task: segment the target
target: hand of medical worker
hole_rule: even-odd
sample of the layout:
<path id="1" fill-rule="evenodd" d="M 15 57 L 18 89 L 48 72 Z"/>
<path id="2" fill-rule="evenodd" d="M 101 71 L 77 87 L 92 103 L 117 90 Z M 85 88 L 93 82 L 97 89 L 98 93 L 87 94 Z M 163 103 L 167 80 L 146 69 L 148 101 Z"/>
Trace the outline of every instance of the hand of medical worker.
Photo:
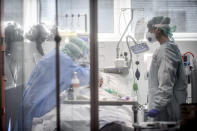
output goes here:
<path id="1" fill-rule="evenodd" d="M 158 115 L 159 111 L 155 109 L 150 110 L 147 114 L 146 112 L 146 117 L 156 117 Z"/>
<path id="2" fill-rule="evenodd" d="M 102 87 L 103 83 L 103 78 L 101 76 L 99 79 L 99 87 Z"/>

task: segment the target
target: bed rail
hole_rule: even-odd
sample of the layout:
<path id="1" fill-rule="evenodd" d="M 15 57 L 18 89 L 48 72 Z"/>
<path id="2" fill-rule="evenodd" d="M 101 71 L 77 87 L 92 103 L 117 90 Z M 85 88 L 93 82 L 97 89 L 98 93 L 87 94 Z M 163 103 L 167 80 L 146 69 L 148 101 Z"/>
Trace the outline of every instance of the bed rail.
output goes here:
<path id="1" fill-rule="evenodd" d="M 139 107 L 139 105 L 137 101 L 98 101 L 98 104 L 101 106 L 117 106 L 128 105 L 132 105 L 132 109 L 134 114 L 134 118 L 133 119 L 135 124 L 137 121 L 137 115 Z M 90 101 L 84 100 L 66 100 L 68 101 L 63 101 L 64 104 L 74 104 L 72 105 L 82 104 L 87 105 L 85 104 L 90 104 Z"/>

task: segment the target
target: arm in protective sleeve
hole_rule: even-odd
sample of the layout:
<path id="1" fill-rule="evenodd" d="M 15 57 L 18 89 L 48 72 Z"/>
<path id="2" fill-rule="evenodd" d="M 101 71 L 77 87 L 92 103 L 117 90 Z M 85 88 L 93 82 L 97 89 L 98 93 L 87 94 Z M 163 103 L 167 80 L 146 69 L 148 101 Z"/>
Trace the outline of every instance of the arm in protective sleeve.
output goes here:
<path id="1" fill-rule="evenodd" d="M 158 60 L 159 61 L 158 78 L 159 86 L 157 91 L 156 92 L 154 101 L 153 108 L 154 109 L 160 110 L 168 104 L 172 98 L 173 94 L 173 89 L 176 79 L 177 75 L 176 74 L 178 67 L 178 63 L 177 58 L 175 58 L 176 55 L 174 53 L 167 49 L 165 49 L 163 53 L 162 51 L 161 54 Z"/>

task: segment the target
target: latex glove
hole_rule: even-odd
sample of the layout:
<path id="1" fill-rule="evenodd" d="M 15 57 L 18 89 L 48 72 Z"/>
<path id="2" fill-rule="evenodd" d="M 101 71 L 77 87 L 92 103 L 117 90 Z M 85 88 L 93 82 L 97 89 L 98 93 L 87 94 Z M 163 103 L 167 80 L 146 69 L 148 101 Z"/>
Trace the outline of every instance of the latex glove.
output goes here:
<path id="1" fill-rule="evenodd" d="M 154 109 L 150 110 L 147 114 L 146 112 L 146 117 L 156 117 L 158 114 L 158 110 Z"/>

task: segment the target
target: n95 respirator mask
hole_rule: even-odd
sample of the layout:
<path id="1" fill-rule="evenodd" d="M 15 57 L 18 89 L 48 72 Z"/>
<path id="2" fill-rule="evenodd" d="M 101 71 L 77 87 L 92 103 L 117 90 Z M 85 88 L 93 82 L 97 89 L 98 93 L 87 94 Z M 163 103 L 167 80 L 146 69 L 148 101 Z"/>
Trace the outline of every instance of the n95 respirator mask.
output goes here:
<path id="1" fill-rule="evenodd" d="M 155 33 L 147 32 L 146 36 L 147 40 L 151 43 L 153 43 L 157 41 L 156 38 Z"/>

